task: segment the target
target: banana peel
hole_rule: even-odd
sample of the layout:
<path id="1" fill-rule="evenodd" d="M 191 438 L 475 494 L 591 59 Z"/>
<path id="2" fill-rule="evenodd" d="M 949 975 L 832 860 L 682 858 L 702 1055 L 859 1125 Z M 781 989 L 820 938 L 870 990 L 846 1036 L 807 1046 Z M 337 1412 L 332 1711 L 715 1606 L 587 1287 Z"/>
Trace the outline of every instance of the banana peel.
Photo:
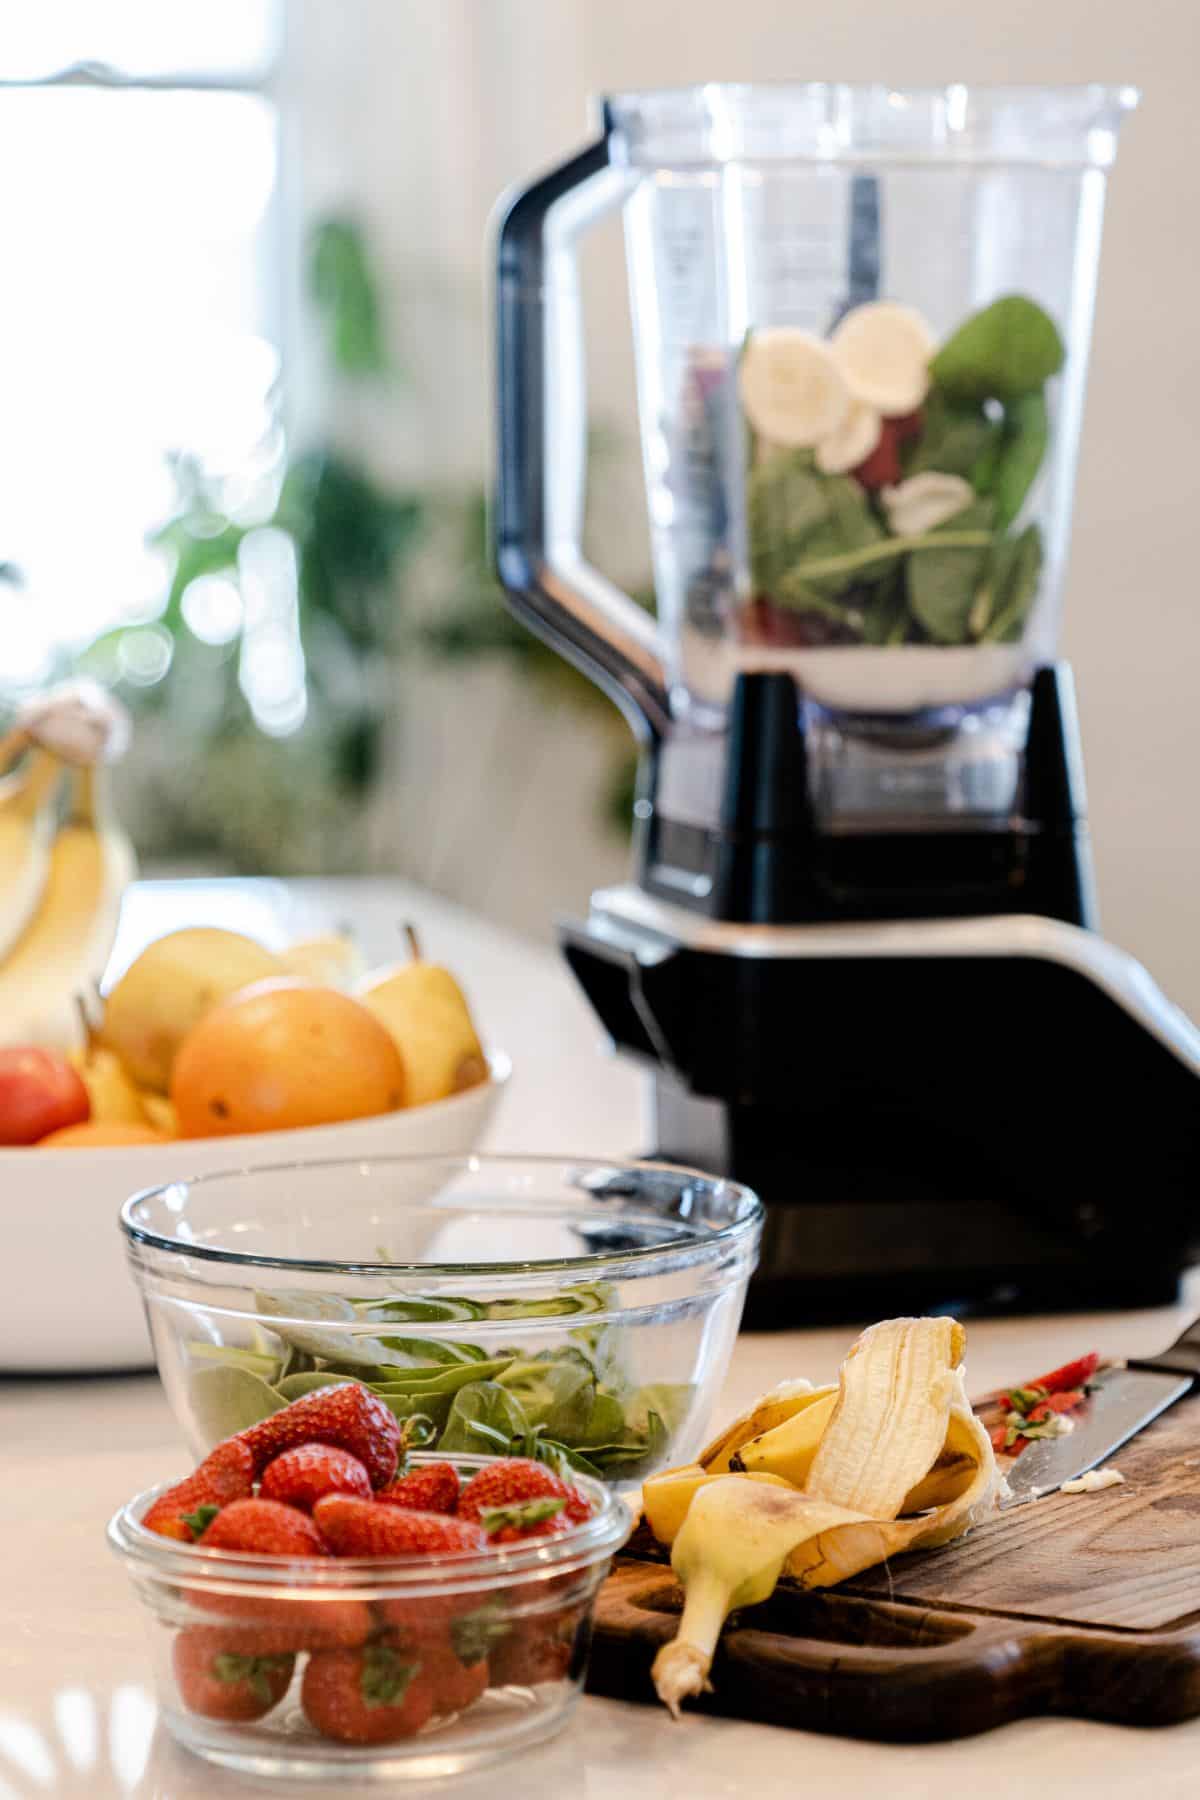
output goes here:
<path id="1" fill-rule="evenodd" d="M 901 1552 L 948 1543 L 993 1508 L 1001 1485 L 990 1440 L 969 1406 L 961 1362 L 966 1334 L 956 1321 L 942 1318 L 887 1320 L 863 1333 L 845 1359 L 836 1389 L 775 1390 L 713 1442 L 694 1468 L 685 1513 L 675 1529 L 671 1563 L 686 1592 L 678 1636 L 660 1651 L 652 1668 L 656 1689 L 675 1717 L 684 1699 L 705 1690 L 720 1630 L 731 1609 L 767 1600 L 782 1575 L 803 1589 L 834 1585 Z M 805 1470 L 803 1484 L 761 1480 L 764 1472 L 779 1476 L 789 1461 Z M 756 1460 L 758 1468 L 725 1471 L 713 1465 Z"/>

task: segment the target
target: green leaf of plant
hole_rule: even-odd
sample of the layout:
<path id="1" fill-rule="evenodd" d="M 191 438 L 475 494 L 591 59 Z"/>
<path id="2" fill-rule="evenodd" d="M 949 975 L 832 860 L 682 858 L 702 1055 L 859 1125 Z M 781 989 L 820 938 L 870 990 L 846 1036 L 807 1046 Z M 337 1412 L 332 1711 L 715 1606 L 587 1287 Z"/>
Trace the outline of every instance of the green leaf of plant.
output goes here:
<path id="1" fill-rule="evenodd" d="M 590 1446 L 619 1441 L 625 1429 L 625 1414 L 620 1402 L 609 1394 L 597 1392 L 591 1413 L 584 1429 L 575 1439 L 575 1446 L 586 1451 Z"/>
<path id="2" fill-rule="evenodd" d="M 695 1396 L 694 1384 L 657 1382 L 644 1385 L 636 1390 L 626 1409 L 627 1425 L 635 1431 L 645 1434 L 651 1430 L 649 1420 L 656 1416 L 667 1431 L 676 1432 L 683 1428 Z"/>
<path id="3" fill-rule="evenodd" d="M 532 1359 L 512 1363 L 497 1379 L 501 1385 L 517 1395 L 529 1424 L 534 1427 L 541 1426 L 549 1437 L 569 1443 L 575 1442 L 586 1429 L 595 1398 L 595 1379 L 591 1369 L 572 1360 L 553 1361 Z"/>
<path id="4" fill-rule="evenodd" d="M 481 1359 L 474 1354 L 475 1346 L 461 1347 L 455 1343 L 443 1340 L 393 1336 L 389 1335 L 379 1339 L 387 1348 L 411 1358 L 413 1366 L 426 1366 L 432 1363 L 457 1365 Z"/>
<path id="5" fill-rule="evenodd" d="M 952 401 L 977 403 L 993 397 L 1006 404 L 1041 390 L 1047 380 L 1060 370 L 1066 353 L 1056 323 L 1037 303 L 1023 295 L 1008 295 L 997 300 L 965 320 L 931 360 L 931 378 Z"/>
<path id="6" fill-rule="evenodd" d="M 309 1354 L 337 1367 L 339 1372 L 352 1373 L 394 1366 L 400 1369 L 412 1368 L 414 1359 L 404 1352 L 389 1350 L 381 1339 L 363 1331 L 322 1331 L 318 1322 L 359 1326 L 361 1317 L 351 1302 L 338 1295 L 314 1293 L 304 1290 L 281 1290 L 273 1292 L 258 1291 L 255 1296 L 257 1310 L 269 1320 L 288 1319 L 288 1324 L 272 1323 L 272 1328 L 288 1343 Z M 295 1323 L 298 1318 L 316 1321 L 312 1327 Z"/>
<path id="7" fill-rule="evenodd" d="M 294 1400 L 326 1387 L 360 1379 L 359 1377 L 341 1374 L 327 1370 L 301 1371 L 282 1377 L 275 1385 L 275 1391 L 289 1404 Z"/>
<path id="8" fill-rule="evenodd" d="M 451 1393 L 466 1385 L 496 1377 L 508 1368 L 513 1359 L 507 1355 L 480 1362 L 474 1361 L 450 1364 L 431 1364 L 411 1369 L 379 1369 L 376 1379 L 367 1382 L 374 1390 L 386 1395 L 406 1391 L 444 1392 Z"/>
<path id="9" fill-rule="evenodd" d="M 189 1401 L 199 1435 L 210 1443 L 216 1443 L 241 1431 L 280 1410 L 287 1402 L 257 1374 L 237 1366 L 217 1364 L 195 1370 L 189 1380 Z"/>
<path id="10" fill-rule="evenodd" d="M 270 1385 L 274 1385 L 281 1368 L 279 1356 L 238 1346 L 217 1345 L 207 1340 L 189 1340 L 187 1347 L 189 1361 L 196 1363 L 212 1363 L 241 1368 L 258 1375 Z"/>
<path id="11" fill-rule="evenodd" d="M 397 1420 L 402 1422 L 423 1414 L 432 1421 L 437 1431 L 442 1431 L 446 1425 L 455 1396 L 452 1392 L 396 1391 L 373 1389 L 381 1401 L 390 1409 Z"/>
<path id="12" fill-rule="evenodd" d="M 906 584 L 902 565 L 896 565 L 887 584 L 878 586 L 862 599 L 860 608 L 862 637 L 865 643 L 875 646 L 891 646 L 902 644 L 908 635 L 910 623 Z"/>
<path id="13" fill-rule="evenodd" d="M 1034 523 L 1016 537 L 998 540 L 993 552 L 988 577 L 991 597 L 988 618 L 981 634 L 985 641 L 1003 643 L 1019 641 L 1028 615 L 1036 598 L 1043 560 L 1043 549 L 1040 531 Z"/>
<path id="14" fill-rule="evenodd" d="M 524 1437 L 531 1429 L 518 1397 L 494 1381 L 476 1381 L 461 1388 L 455 1397 L 438 1448 L 442 1454 L 492 1452 L 499 1437 L 506 1447 L 515 1438 Z"/>
<path id="15" fill-rule="evenodd" d="M 1016 519 L 1041 467 L 1049 440 L 1049 422 L 1044 394 L 1040 390 L 1014 401 L 1007 406 L 991 486 L 995 504 L 997 529 L 1004 530 Z"/>
<path id="16" fill-rule="evenodd" d="M 998 443 L 1001 428 L 999 421 L 990 420 L 978 404 L 954 402 L 937 386 L 931 388 L 924 405 L 922 427 L 919 435 L 906 444 L 902 453 L 902 469 L 905 477 L 928 471 L 955 474 L 972 482 L 978 492 L 987 491 L 979 485 L 979 473 L 990 449 Z"/>
<path id="17" fill-rule="evenodd" d="M 854 582 L 884 579 L 888 569 L 865 557 L 859 570 L 856 555 L 880 544 L 887 534 L 872 512 L 864 490 L 849 477 L 823 475 L 811 466 L 808 452 L 791 452 L 771 457 L 751 473 L 747 496 L 752 577 L 756 590 L 800 609 L 837 600 Z M 817 566 L 828 560 L 836 566 L 828 572 Z M 839 565 L 847 559 L 856 565 L 848 571 Z"/>
<path id="18" fill-rule="evenodd" d="M 333 217 L 316 222 L 309 243 L 308 282 L 311 298 L 325 321 L 331 360 L 340 372 L 351 375 L 379 374 L 387 364 L 376 283 L 372 272 L 364 235 L 355 221 Z"/>
<path id="19" fill-rule="evenodd" d="M 961 645 L 971 641 L 970 622 L 976 595 L 986 573 L 991 544 L 986 540 L 980 545 L 940 547 L 938 536 L 989 531 L 992 519 L 992 506 L 988 500 L 977 500 L 921 539 L 922 547 L 913 549 L 907 559 L 906 574 L 909 608 L 932 640 L 945 645 Z"/>

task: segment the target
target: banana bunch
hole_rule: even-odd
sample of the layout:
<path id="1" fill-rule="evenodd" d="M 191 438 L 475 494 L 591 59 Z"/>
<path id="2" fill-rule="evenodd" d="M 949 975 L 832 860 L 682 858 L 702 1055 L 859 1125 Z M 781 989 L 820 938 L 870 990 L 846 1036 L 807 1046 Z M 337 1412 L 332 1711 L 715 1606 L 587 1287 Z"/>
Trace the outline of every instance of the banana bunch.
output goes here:
<path id="1" fill-rule="evenodd" d="M 65 683 L 23 706 L 11 731 L 0 739 L 0 766 L 19 756 L 19 764 L 0 783 L 0 1043 L 34 1043 L 66 1050 L 82 1044 L 79 998 L 90 994 L 103 972 L 115 938 L 122 896 L 137 870 L 132 847 L 112 816 L 106 765 L 124 750 L 129 734 L 128 714 L 93 682 Z"/>
<path id="2" fill-rule="evenodd" d="M 852 1346 L 835 1387 L 793 1382 L 765 1396 L 707 1447 L 695 1465 L 665 1472 L 645 1484 L 644 1515 L 659 1541 L 672 1544 L 672 1565 L 686 1592 L 678 1636 L 659 1652 L 652 1670 L 657 1692 L 676 1717 L 683 1698 L 705 1691 L 719 1634 L 730 1611 L 767 1600 L 783 1574 L 803 1588 L 831 1586 L 900 1552 L 948 1542 L 995 1507 L 1000 1484 L 990 1439 L 968 1405 L 962 1365 L 965 1331 L 955 1320 L 893 1319 L 868 1328 Z"/>

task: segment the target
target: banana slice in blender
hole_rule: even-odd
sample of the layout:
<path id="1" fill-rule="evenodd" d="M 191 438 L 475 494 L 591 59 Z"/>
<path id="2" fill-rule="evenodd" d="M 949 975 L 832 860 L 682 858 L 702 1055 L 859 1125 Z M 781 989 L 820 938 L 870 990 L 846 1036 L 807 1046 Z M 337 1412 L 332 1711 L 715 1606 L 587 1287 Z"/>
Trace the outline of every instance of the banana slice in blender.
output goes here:
<path id="1" fill-rule="evenodd" d="M 788 448 L 810 448 L 838 433 L 852 404 L 846 379 L 825 342 L 810 333 L 797 328 L 781 327 L 757 330 L 748 341 L 742 355 L 739 370 L 740 395 L 747 418 L 756 433 L 773 444 Z"/>
<path id="2" fill-rule="evenodd" d="M 913 411 L 922 403 L 930 383 L 929 364 L 937 345 L 925 320 L 914 309 L 892 301 L 866 302 L 847 313 L 830 338 L 830 350 L 854 398 L 888 417 L 898 417 Z"/>
<path id="3" fill-rule="evenodd" d="M 880 441 L 883 421 L 879 411 L 864 402 L 853 399 L 840 427 L 816 446 L 815 457 L 816 466 L 822 473 L 839 474 L 854 470 L 871 455 Z"/>

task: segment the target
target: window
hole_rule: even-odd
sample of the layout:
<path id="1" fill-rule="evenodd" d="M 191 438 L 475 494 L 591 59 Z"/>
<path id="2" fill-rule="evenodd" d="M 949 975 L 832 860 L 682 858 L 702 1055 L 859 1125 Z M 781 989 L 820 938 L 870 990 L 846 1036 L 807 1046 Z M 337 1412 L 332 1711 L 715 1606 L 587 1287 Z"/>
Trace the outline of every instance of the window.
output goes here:
<path id="1" fill-rule="evenodd" d="M 169 456 L 187 451 L 253 485 L 253 456 L 270 424 L 277 371 L 281 280 L 278 250 L 277 115 L 270 91 L 280 25 L 277 0 L 105 0 L 57 0 L 53 7 L 28 7 L 0 45 L 0 243 L 0 559 L 21 570 L 21 587 L 0 586 L 0 687 L 19 687 L 45 679 L 61 657 L 115 623 L 155 616 L 166 587 L 163 559 L 145 540 L 175 497 Z"/>

